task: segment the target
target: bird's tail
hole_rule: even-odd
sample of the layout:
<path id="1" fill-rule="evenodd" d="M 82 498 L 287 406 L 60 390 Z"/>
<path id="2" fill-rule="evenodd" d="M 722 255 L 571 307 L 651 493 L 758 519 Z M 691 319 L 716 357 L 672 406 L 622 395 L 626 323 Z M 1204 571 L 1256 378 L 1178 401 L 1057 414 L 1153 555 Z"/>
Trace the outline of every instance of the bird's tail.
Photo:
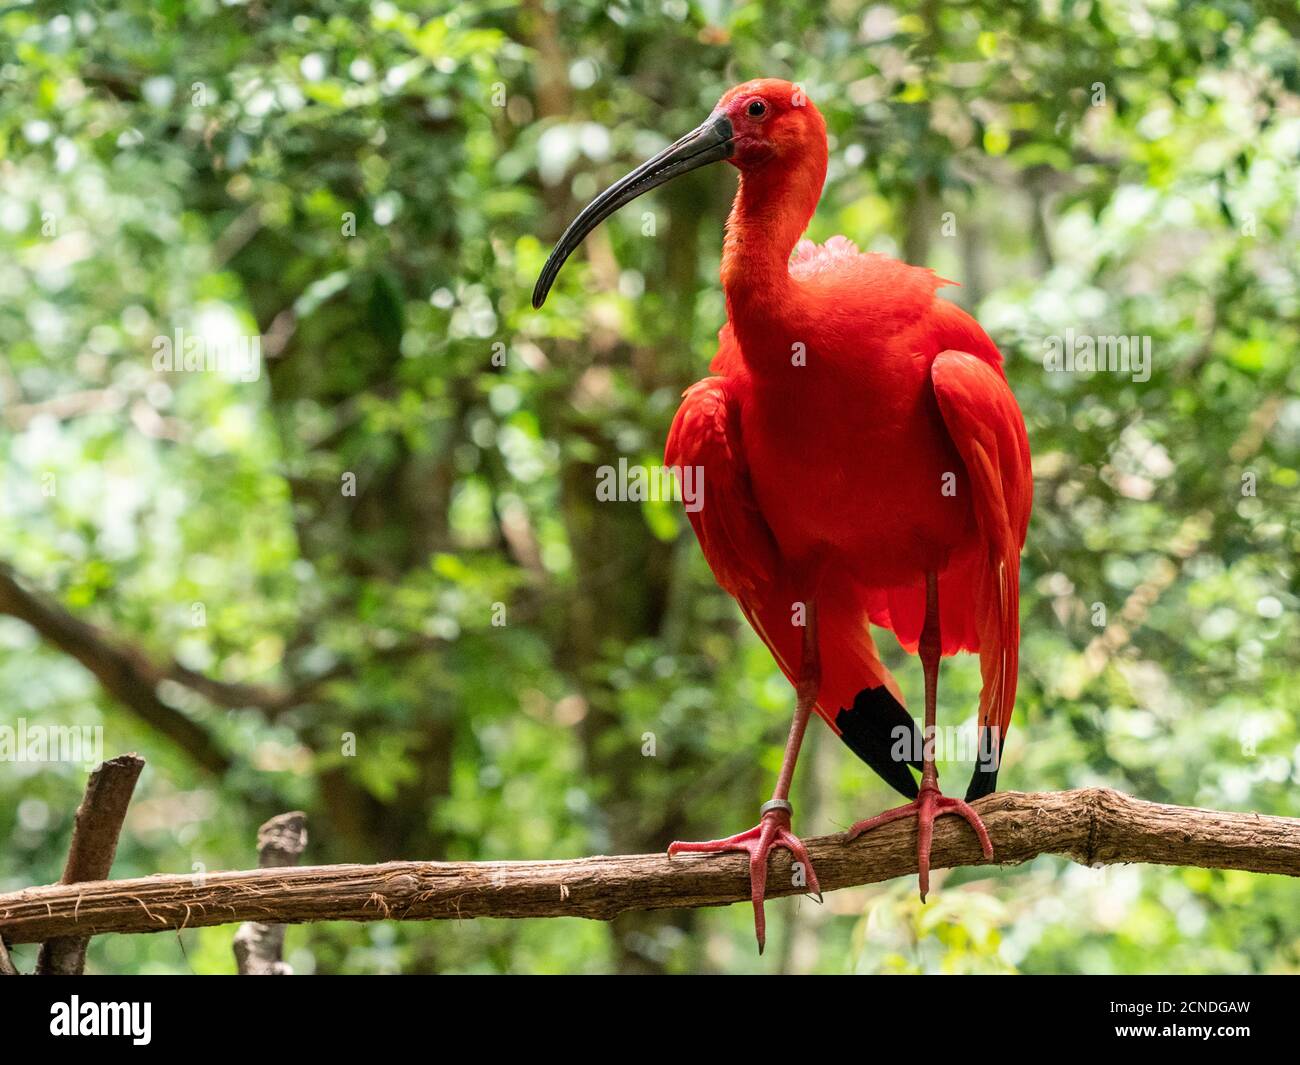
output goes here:
<path id="1" fill-rule="evenodd" d="M 1017 691 L 1019 640 L 1019 552 L 1013 549 L 991 554 L 985 559 L 980 576 L 984 585 L 984 607 L 979 611 L 980 659 L 982 682 L 979 710 L 979 750 L 977 764 L 966 795 L 967 801 L 973 801 L 996 790 L 1002 742 L 1010 725 Z"/>
<path id="2" fill-rule="evenodd" d="M 819 597 L 817 621 L 822 678 L 816 710 L 845 744 L 883 779 L 907 798 L 915 798 L 918 788 L 909 766 L 920 769 L 921 739 L 919 728 L 907 711 L 898 685 L 877 654 L 864 603 L 848 593 L 824 593 Z M 751 625 L 768 646 L 784 674 L 795 684 L 801 663 L 803 627 L 807 612 L 799 602 L 775 595 L 760 604 L 741 604 Z"/>
<path id="3" fill-rule="evenodd" d="M 939 601 L 942 655 L 948 656 L 963 651 L 980 653 L 982 684 L 978 714 L 978 746 L 975 769 L 966 796 L 968 802 L 995 791 L 1002 743 L 1010 724 L 1017 688 L 1019 636 L 1019 551 L 1009 532 L 993 537 L 993 542 L 955 560 L 939 577 Z M 871 623 L 893 631 L 906 652 L 917 653 L 925 609 L 924 585 L 872 590 L 868 598 Z"/>

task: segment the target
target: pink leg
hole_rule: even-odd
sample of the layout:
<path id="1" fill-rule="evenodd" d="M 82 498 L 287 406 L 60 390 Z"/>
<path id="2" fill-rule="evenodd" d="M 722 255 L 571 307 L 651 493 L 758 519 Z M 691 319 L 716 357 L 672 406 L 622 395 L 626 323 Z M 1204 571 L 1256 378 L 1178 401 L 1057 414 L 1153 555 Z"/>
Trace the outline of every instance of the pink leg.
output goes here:
<path id="1" fill-rule="evenodd" d="M 808 604 L 800 676 L 796 686 L 797 704 L 779 776 L 771 800 L 763 805 L 759 824 L 744 832 L 722 839 L 703 842 L 673 842 L 668 849 L 669 858 L 682 853 L 713 853 L 738 850 L 749 855 L 751 894 L 759 952 L 763 952 L 766 934 L 764 904 L 770 852 L 778 847 L 785 847 L 804 868 L 808 887 L 820 896 L 820 890 L 810 857 L 804 844 L 790 831 L 792 807 L 788 799 L 794 769 L 810 715 L 818 696 L 821 677 L 817 635 L 815 601 Z"/>
<path id="2" fill-rule="evenodd" d="M 985 826 L 976 811 L 963 800 L 943 796 L 939 789 L 933 746 L 936 723 L 937 679 L 941 648 L 939 626 L 937 573 L 927 573 L 926 614 L 918 649 L 922 661 L 925 681 L 925 720 L 922 780 L 917 800 L 856 824 L 847 831 L 846 838 L 851 841 L 867 831 L 899 819 L 914 816 L 918 819 L 918 866 L 920 898 L 925 901 L 929 891 L 930 853 L 935 819 L 944 814 L 958 814 L 969 823 L 978 836 L 986 859 L 993 859 L 993 848 Z"/>

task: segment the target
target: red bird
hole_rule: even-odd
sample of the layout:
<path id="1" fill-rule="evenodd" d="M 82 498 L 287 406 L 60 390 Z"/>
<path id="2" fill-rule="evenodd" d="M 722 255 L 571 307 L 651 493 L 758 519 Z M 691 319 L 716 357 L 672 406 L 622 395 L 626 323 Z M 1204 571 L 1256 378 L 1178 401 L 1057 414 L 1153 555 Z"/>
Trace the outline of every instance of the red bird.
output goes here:
<path id="1" fill-rule="evenodd" d="M 972 316 L 935 295 L 947 282 L 928 270 L 860 251 L 842 236 L 819 246 L 800 239 L 815 210 L 826 178 L 828 152 L 824 119 L 799 87 L 782 80 L 755 80 L 728 90 L 707 121 L 603 192 L 569 225 L 542 271 L 532 298 L 540 308 L 562 264 L 590 230 L 623 204 L 678 175 L 724 158 L 741 172 L 727 228 L 721 270 L 728 314 L 710 376 L 687 390 L 668 437 L 665 462 L 672 467 L 696 467 L 703 479 L 703 506 L 689 517 L 715 578 L 734 598 L 797 692 L 797 706 L 775 790 L 754 828 L 723 840 L 672 844 L 668 854 L 738 850 L 748 854 L 759 951 L 766 939 L 763 906 L 769 852 L 783 846 L 805 865 L 808 886 L 819 890 L 806 848 L 791 832 L 790 784 L 807 723 L 813 710 L 879 775 L 911 802 L 853 826 L 847 838 L 901 817 L 917 817 L 920 893 L 926 898 L 933 820 L 947 812 L 967 819 L 991 860 L 992 846 L 982 822 L 968 802 L 992 792 L 1016 694 L 1019 641 L 1019 561 L 1031 509 L 1032 479 L 1025 424 L 1004 374 L 1000 352 Z M 965 650 L 981 655 L 980 759 L 964 801 L 940 794 L 933 749 L 939 658 Z M 869 623 L 889 629 L 923 664 L 925 695 L 924 743 L 873 643 Z"/>

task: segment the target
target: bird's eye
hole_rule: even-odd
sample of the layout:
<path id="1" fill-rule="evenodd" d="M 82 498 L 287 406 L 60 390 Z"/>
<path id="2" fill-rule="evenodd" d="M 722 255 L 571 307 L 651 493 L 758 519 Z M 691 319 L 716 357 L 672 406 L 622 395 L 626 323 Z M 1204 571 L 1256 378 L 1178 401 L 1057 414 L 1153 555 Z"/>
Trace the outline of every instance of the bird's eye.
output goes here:
<path id="1" fill-rule="evenodd" d="M 751 118 L 760 119 L 767 113 L 767 106 L 765 102 L 756 98 L 748 104 L 747 113 Z"/>

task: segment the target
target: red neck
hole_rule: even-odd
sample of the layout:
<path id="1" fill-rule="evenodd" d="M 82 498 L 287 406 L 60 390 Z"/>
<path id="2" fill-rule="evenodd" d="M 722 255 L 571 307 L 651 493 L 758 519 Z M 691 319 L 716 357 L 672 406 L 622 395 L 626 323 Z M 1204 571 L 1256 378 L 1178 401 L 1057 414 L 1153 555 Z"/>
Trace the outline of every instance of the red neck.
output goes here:
<path id="1" fill-rule="evenodd" d="M 777 361 L 787 364 L 798 330 L 795 295 L 798 285 L 789 275 L 788 265 L 791 252 L 813 216 L 823 188 L 827 165 L 827 149 L 823 139 L 815 148 L 798 153 L 794 162 L 776 161 L 743 172 L 727 225 L 721 271 L 729 318 L 745 358 L 752 367 Z"/>

